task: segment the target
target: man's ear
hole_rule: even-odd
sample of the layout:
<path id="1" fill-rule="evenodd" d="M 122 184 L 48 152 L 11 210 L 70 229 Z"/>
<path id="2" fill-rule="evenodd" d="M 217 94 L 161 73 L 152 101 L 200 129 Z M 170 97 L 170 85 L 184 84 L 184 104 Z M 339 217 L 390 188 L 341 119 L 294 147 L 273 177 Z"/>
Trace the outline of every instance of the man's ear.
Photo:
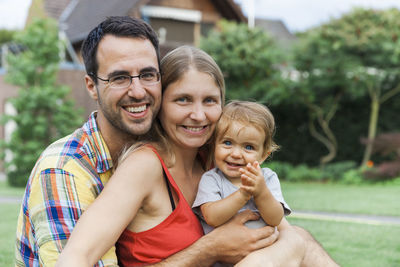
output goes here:
<path id="1" fill-rule="evenodd" d="M 97 101 L 98 99 L 98 94 L 97 87 L 95 83 L 92 78 L 88 75 L 85 75 L 85 82 L 86 88 L 88 91 L 91 98 Z"/>

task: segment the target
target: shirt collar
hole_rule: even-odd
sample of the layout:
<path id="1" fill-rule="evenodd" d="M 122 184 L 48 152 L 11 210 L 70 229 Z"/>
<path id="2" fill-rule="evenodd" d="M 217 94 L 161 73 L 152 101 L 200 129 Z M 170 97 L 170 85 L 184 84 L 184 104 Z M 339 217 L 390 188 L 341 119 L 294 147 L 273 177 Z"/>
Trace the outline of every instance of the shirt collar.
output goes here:
<path id="1" fill-rule="evenodd" d="M 83 129 L 86 133 L 91 147 L 94 151 L 94 155 L 93 155 L 96 159 L 96 169 L 98 173 L 104 173 L 113 168 L 113 164 L 111 156 L 108 148 L 101 134 L 96 121 L 97 111 L 93 111 L 89 117 L 88 121 L 84 124 Z"/>

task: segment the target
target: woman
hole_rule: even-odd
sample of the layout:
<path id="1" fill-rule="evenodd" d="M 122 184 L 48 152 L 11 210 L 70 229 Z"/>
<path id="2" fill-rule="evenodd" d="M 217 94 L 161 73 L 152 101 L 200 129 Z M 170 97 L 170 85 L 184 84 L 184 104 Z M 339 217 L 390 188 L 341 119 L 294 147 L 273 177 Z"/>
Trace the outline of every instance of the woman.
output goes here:
<path id="1" fill-rule="evenodd" d="M 121 161 L 109 183 L 98 198 L 79 220 L 58 262 L 70 266 L 83 259 L 81 263 L 91 266 L 118 240 L 117 253 L 121 265 L 140 265 L 158 262 L 190 245 L 203 235 L 202 228 L 196 217 L 190 209 L 195 198 L 200 177 L 205 172 L 207 159 L 200 157 L 200 149 L 207 149 L 207 142 L 211 137 L 222 110 L 225 91 L 223 75 L 211 57 L 202 51 L 192 47 L 179 47 L 169 54 L 161 61 L 161 68 L 165 71 L 162 78 L 163 90 L 163 99 L 159 116 L 161 127 L 156 124 L 157 140 L 143 146 L 130 148 Z"/>

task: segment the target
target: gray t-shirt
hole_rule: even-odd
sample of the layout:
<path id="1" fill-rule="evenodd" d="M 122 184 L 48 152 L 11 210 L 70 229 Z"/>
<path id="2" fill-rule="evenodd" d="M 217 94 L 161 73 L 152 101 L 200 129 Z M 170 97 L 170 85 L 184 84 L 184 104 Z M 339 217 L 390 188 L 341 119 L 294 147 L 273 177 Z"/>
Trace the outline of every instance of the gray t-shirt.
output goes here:
<path id="1" fill-rule="evenodd" d="M 202 204 L 209 202 L 213 202 L 225 198 L 239 189 L 239 188 L 232 184 L 229 180 L 225 178 L 221 170 L 215 168 L 204 173 L 200 181 L 197 195 L 193 205 L 194 210 L 202 219 L 202 223 L 205 233 L 210 232 L 213 228 L 205 223 L 199 209 Z M 277 174 L 268 168 L 262 168 L 262 170 L 266 184 L 271 193 L 275 198 L 278 201 L 283 204 L 285 216 L 291 214 L 291 209 L 285 201 L 282 194 L 279 180 Z M 240 210 L 241 211 L 248 209 L 255 212 L 259 212 L 252 197 Z M 247 222 L 246 225 L 251 228 L 258 228 L 266 225 L 264 221 L 261 218 L 260 220 Z"/>

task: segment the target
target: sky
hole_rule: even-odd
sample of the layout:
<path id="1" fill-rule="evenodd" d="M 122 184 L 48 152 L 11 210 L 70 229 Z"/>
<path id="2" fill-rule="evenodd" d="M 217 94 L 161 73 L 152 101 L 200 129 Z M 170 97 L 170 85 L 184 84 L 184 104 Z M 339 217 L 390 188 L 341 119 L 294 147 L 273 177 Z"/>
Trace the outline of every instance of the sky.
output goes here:
<path id="1" fill-rule="evenodd" d="M 349 11 L 356 6 L 360 7 L 382 9 L 392 7 L 400 8 L 400 0 L 331 0 L 327 1 L 321 0 L 236 0 L 234 1 L 241 4 L 244 14 L 247 14 L 252 1 L 254 2 L 255 18 L 281 19 L 292 32 L 301 31 L 328 21 L 332 18 L 338 17 L 342 14 Z M 27 13 L 31 0 L 0 0 L 0 29 L 23 29 Z"/>

